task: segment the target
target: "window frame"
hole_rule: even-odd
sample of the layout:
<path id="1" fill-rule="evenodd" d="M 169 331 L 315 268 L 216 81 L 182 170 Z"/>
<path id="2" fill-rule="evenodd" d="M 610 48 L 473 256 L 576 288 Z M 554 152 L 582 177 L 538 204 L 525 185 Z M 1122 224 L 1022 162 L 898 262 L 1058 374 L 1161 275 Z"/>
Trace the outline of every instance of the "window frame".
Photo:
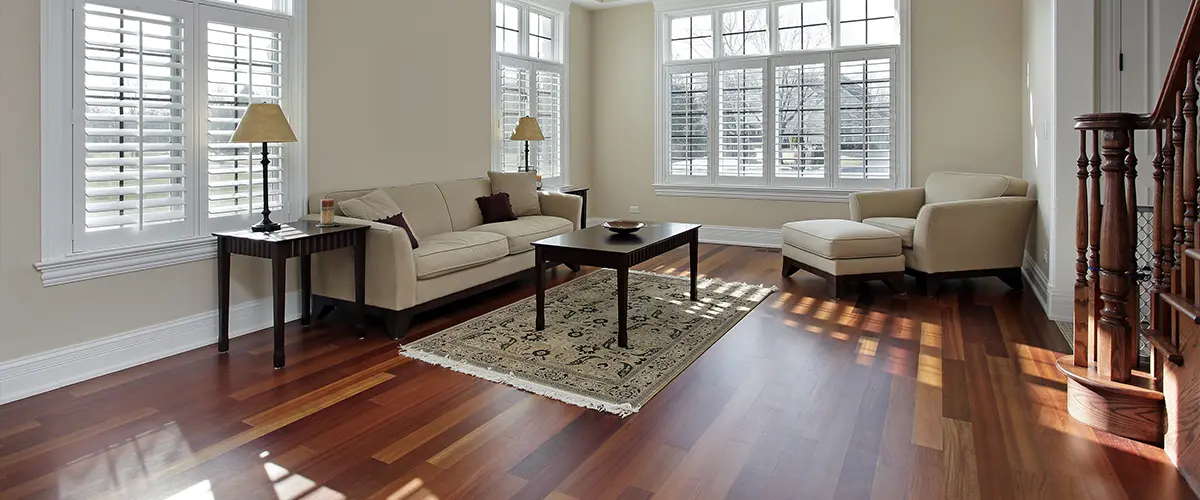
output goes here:
<path id="1" fill-rule="evenodd" d="M 909 81 L 910 53 L 909 0 L 895 0 L 900 39 L 898 44 L 840 47 L 839 0 L 829 0 L 826 6 L 830 29 L 830 48 L 782 51 L 779 33 L 779 7 L 813 0 L 763 1 L 728 4 L 711 0 L 657 0 L 655 4 L 655 181 L 653 185 L 656 194 L 666 196 L 694 196 L 828 202 L 847 202 L 849 193 L 871 190 L 907 188 L 910 184 L 909 136 L 911 127 Z M 840 150 L 840 132 L 833 107 L 838 106 L 837 76 L 840 72 L 840 61 L 859 57 L 868 58 L 881 52 L 889 52 L 892 63 L 892 179 L 885 181 L 839 179 L 839 165 L 829 163 Z M 780 66 L 811 63 L 819 60 L 825 62 L 826 94 L 826 175 L 822 181 L 776 177 L 777 110 L 775 104 L 776 69 Z M 735 63 L 766 60 L 764 74 L 764 175 L 752 182 L 743 178 L 719 177 L 719 118 L 720 69 Z M 693 176 L 671 175 L 668 86 L 670 75 L 685 66 L 710 68 L 710 149 L 718 156 L 710 159 L 709 181 Z M 722 16 L 727 12 L 767 7 L 769 52 L 764 55 L 724 56 Z M 672 60 L 670 27 L 673 19 L 698 15 L 713 15 L 714 58 Z"/>
<path id="2" fill-rule="evenodd" d="M 536 88 L 536 72 L 540 69 L 546 71 L 556 71 L 560 74 L 559 111 L 559 176 L 543 178 L 544 187 L 558 187 L 568 185 L 570 177 L 570 114 L 569 15 L 571 3 L 567 0 L 492 0 L 491 5 L 490 37 L 491 51 L 491 114 L 493 129 L 490 171 L 503 172 L 503 150 L 506 139 L 513 131 L 504 129 L 499 74 L 499 70 L 504 62 L 522 66 L 529 70 L 530 101 L 531 112 L 535 112 Z M 497 3 L 519 8 L 520 29 L 519 38 L 520 54 L 501 52 L 497 49 L 496 34 Z M 552 46 L 553 60 L 530 56 L 530 18 L 532 13 L 552 18 L 553 39 Z"/>
<path id="3" fill-rule="evenodd" d="M 208 190 L 207 139 L 207 61 L 200 58 L 208 52 L 199 45 L 207 42 L 207 22 L 225 19 L 262 19 L 287 24 L 283 56 L 285 87 L 282 91 L 290 122 L 300 142 L 284 145 L 287 162 L 284 167 L 284 208 L 277 213 L 280 220 L 291 220 L 306 214 L 307 192 L 307 0 L 278 0 L 279 10 L 271 10 L 217 0 L 159 0 L 166 9 L 185 11 L 184 101 L 185 153 L 185 218 L 177 238 L 135 240 L 124 246 L 100 246 L 76 245 L 81 225 L 76 223 L 81 213 L 82 176 L 75 175 L 79 165 L 75 159 L 83 149 L 77 138 L 82 135 L 82 125 L 76 122 L 77 67 L 84 59 L 74 54 L 83 21 L 82 10 L 85 2 L 151 12 L 162 11 L 142 0 L 41 0 L 41 145 L 40 183 L 41 197 L 41 260 L 33 265 L 41 274 L 44 287 L 215 258 L 216 244 L 211 232 L 241 227 L 226 218 L 210 220 L 201 202 Z"/>

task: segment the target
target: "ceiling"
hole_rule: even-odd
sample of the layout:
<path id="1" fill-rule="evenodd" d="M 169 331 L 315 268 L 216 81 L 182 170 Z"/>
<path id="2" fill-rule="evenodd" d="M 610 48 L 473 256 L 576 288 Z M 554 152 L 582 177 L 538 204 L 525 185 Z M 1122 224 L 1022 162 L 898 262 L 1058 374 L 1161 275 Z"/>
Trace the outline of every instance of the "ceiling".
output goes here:
<path id="1" fill-rule="evenodd" d="M 599 9 L 610 8 L 634 4 L 641 3 L 645 3 L 651 0 L 570 0 L 574 3 L 590 9 Z"/>

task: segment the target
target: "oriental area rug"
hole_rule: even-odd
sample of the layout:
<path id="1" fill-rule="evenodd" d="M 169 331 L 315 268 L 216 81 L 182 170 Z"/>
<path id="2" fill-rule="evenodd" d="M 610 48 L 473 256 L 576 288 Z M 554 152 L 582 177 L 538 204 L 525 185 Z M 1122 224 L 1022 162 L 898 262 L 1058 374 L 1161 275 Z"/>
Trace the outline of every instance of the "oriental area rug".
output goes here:
<path id="1" fill-rule="evenodd" d="M 535 331 L 536 301 L 531 297 L 400 347 L 400 354 L 494 382 L 501 383 L 570 404 L 626 416 L 637 411 L 684 370 L 776 289 L 715 279 L 699 279 L 697 303 L 689 300 L 690 279 L 632 270 L 629 281 L 628 349 L 617 346 L 617 272 L 604 269 L 546 290 L 546 329 Z"/>

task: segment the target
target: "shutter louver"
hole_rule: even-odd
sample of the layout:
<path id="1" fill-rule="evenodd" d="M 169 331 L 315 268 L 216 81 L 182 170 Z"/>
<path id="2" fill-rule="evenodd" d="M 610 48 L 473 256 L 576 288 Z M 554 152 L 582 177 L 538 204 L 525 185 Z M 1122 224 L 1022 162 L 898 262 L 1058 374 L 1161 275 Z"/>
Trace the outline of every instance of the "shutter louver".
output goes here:
<path id="1" fill-rule="evenodd" d="M 763 177 L 764 145 L 763 123 L 764 117 L 763 86 L 763 68 L 741 68 L 720 70 L 720 89 L 719 164 L 718 175 L 734 177 Z"/>
<path id="2" fill-rule="evenodd" d="M 282 35 L 277 32 L 210 22 L 207 27 L 207 93 L 208 97 L 207 164 L 207 204 L 209 218 L 254 214 L 262 211 L 262 144 L 233 144 L 228 142 L 250 103 L 277 103 L 281 101 L 283 84 L 282 53 Z M 274 143 L 268 145 L 269 204 L 272 211 L 283 210 L 283 169 L 287 160 L 280 144 Z"/>
<path id="3" fill-rule="evenodd" d="M 128 228 L 140 230 L 148 225 L 185 221 L 185 149 L 183 20 L 179 18 L 85 3 L 83 37 L 83 121 L 84 232 Z"/>
<path id="4" fill-rule="evenodd" d="M 709 72 L 678 72 L 670 75 L 670 147 L 669 151 L 670 175 L 708 177 L 709 152 L 709 140 L 708 136 L 709 122 L 708 110 L 709 106 Z"/>
<path id="5" fill-rule="evenodd" d="M 843 179 L 866 180 L 886 180 L 892 178 L 892 60 L 887 58 L 840 61 L 839 67 L 839 157 L 838 178 Z"/>
<path id="6" fill-rule="evenodd" d="M 539 174 L 546 178 L 557 177 L 561 175 L 561 160 L 560 141 L 561 119 L 561 75 L 553 71 L 537 70 L 535 75 L 536 107 L 536 117 L 545 139 L 536 143 L 537 158 L 536 167 Z"/>
<path id="7" fill-rule="evenodd" d="M 500 164 L 502 172 L 517 172 L 524 164 L 524 141 L 513 141 L 509 138 L 518 125 L 520 118 L 528 115 L 530 106 L 529 87 L 529 69 L 524 67 L 501 64 L 499 70 L 501 121 L 501 160 Z M 534 145 L 530 144 L 532 154 Z"/>
<path id="8" fill-rule="evenodd" d="M 824 179 L 826 159 L 825 149 L 826 115 L 825 104 L 826 82 L 826 63 L 814 63 L 776 67 L 775 107 L 776 149 L 775 178 Z"/>

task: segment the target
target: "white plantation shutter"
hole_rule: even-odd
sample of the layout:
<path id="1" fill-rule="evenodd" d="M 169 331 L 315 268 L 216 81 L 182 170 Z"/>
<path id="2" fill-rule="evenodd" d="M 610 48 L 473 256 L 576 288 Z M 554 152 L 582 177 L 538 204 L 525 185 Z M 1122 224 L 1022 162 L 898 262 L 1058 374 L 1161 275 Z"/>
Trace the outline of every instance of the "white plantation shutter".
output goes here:
<path id="1" fill-rule="evenodd" d="M 261 29 L 218 22 L 207 22 L 206 27 L 207 95 L 206 201 L 208 218 L 239 216 L 237 223 L 253 218 L 262 211 L 262 144 L 237 144 L 228 142 L 250 103 L 281 103 L 283 94 L 283 35 L 280 31 Z M 271 143 L 268 147 L 269 208 L 274 212 L 283 210 L 284 173 L 288 161 L 281 144 Z"/>
<path id="2" fill-rule="evenodd" d="M 495 128 L 493 170 L 504 172 L 518 172 L 526 165 L 526 142 L 509 140 L 522 118 L 527 116 L 536 118 L 545 140 L 529 142 L 529 166 L 537 171 L 546 185 L 554 186 L 565 183 L 567 149 L 565 143 L 567 113 L 566 72 L 562 57 L 566 25 L 563 14 L 517 0 L 495 3 L 495 24 L 496 36 L 492 59 L 496 69 L 493 96 Z"/>
<path id="3" fill-rule="evenodd" d="M 774 98 L 776 112 L 775 123 L 775 179 L 806 180 L 813 184 L 824 185 L 826 176 L 826 149 L 825 145 L 826 119 L 825 97 L 827 86 L 825 61 L 810 63 L 782 65 L 775 67 L 775 81 Z"/>
<path id="4" fill-rule="evenodd" d="M 893 98 L 893 59 L 891 51 L 877 52 L 870 54 L 846 54 L 838 60 L 838 121 L 839 147 L 838 182 L 842 184 L 849 182 L 879 182 L 893 180 L 894 105 Z"/>
<path id="5" fill-rule="evenodd" d="M 76 136 L 79 146 L 76 153 L 81 206 L 76 212 L 75 251 L 93 250 L 160 238 L 167 239 L 186 235 L 186 166 L 184 20 L 168 11 L 148 12 L 87 3 L 78 19 L 82 35 L 75 46 L 82 56 L 77 59 L 76 88 Z"/>
<path id="6" fill-rule="evenodd" d="M 539 174 L 546 178 L 552 178 L 561 176 L 561 75 L 560 71 L 537 68 L 535 73 L 534 90 L 534 114 L 546 140 L 533 143 L 536 148 L 536 155 L 537 161 L 535 165 Z"/>
<path id="7" fill-rule="evenodd" d="M 685 68 L 668 75 L 669 94 L 669 149 L 669 175 L 674 176 L 705 178 L 709 177 L 709 122 L 710 82 L 709 73 L 705 70 L 698 71 Z"/>
<path id="8" fill-rule="evenodd" d="M 500 155 L 499 170 L 503 172 L 517 172 L 525 163 L 524 150 L 525 142 L 509 140 L 518 123 L 520 118 L 529 115 L 529 93 L 530 71 L 528 65 L 520 62 L 501 62 L 499 69 L 499 92 L 501 148 Z"/>
<path id="9" fill-rule="evenodd" d="M 720 103 L 719 146 L 718 150 L 719 160 L 718 176 L 763 178 L 764 148 L 764 71 L 761 66 L 747 68 L 723 69 L 719 71 L 720 89 Z"/>

